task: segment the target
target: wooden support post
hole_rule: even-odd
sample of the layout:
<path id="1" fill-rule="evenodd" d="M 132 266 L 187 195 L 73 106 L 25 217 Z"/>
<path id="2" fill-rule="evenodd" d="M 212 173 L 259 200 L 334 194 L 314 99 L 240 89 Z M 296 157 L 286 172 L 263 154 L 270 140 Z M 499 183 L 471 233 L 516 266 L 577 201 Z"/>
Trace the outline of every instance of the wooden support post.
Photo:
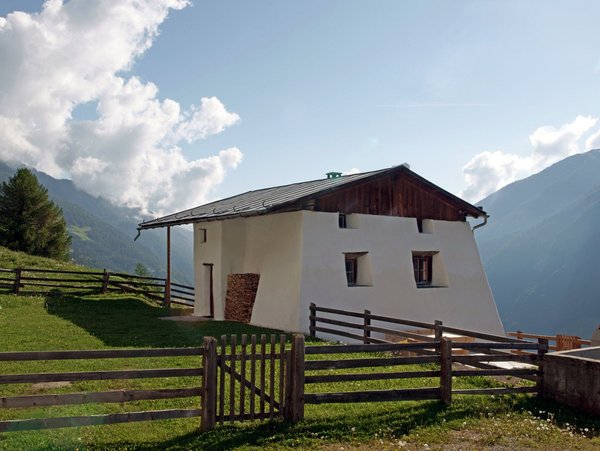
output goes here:
<path id="1" fill-rule="evenodd" d="M 292 355 L 292 351 L 288 349 L 285 353 L 285 390 L 284 413 L 284 419 L 288 421 L 292 421 Z"/>
<path id="2" fill-rule="evenodd" d="M 311 302 L 310 304 L 309 325 L 309 332 L 311 337 L 314 338 L 316 337 L 316 333 L 315 329 L 316 325 L 316 304 Z"/>
<path id="3" fill-rule="evenodd" d="M 15 275 L 14 290 L 13 290 L 15 295 L 19 295 L 20 288 L 21 282 L 20 283 L 21 277 L 21 268 L 17 268 L 16 270 L 15 268 Z"/>
<path id="4" fill-rule="evenodd" d="M 451 405 L 452 389 L 452 340 L 442 337 L 440 341 L 440 398 L 443 403 L 447 405 Z"/>
<path id="5" fill-rule="evenodd" d="M 371 316 L 371 311 L 367 309 L 364 310 L 363 338 L 363 342 L 364 344 L 368 344 L 370 343 L 371 331 L 366 328 L 371 325 L 371 321 L 370 314 Z"/>
<path id="6" fill-rule="evenodd" d="M 203 342 L 203 381 L 201 401 L 201 430 L 206 431 L 214 429 L 216 422 L 217 392 L 217 362 L 216 339 L 212 337 L 204 337 Z"/>
<path id="7" fill-rule="evenodd" d="M 548 352 L 549 346 L 548 339 L 544 338 L 538 338 L 538 355 L 539 359 L 538 366 L 538 379 L 536 384 L 537 392 L 537 396 L 543 396 L 543 391 L 544 363 L 543 359 L 544 355 Z"/>
<path id="8" fill-rule="evenodd" d="M 443 336 L 443 328 L 442 330 L 443 322 L 440 320 L 435 320 L 434 323 L 434 335 L 435 341 L 440 341 Z"/>
<path id="9" fill-rule="evenodd" d="M 166 274 L 165 286 L 164 297 L 164 307 L 170 307 L 171 301 L 171 233 L 170 226 L 167 226 L 167 251 Z"/>
<path id="10" fill-rule="evenodd" d="M 304 406 L 305 360 L 305 350 L 304 335 L 298 334 L 294 334 L 292 340 L 291 365 L 290 369 L 292 378 L 291 385 L 292 390 L 291 397 L 291 411 L 290 420 L 293 422 L 297 422 L 303 420 L 304 416 Z"/>
<path id="11" fill-rule="evenodd" d="M 110 278 L 110 274 L 105 268 L 102 281 L 101 294 L 106 294 L 108 289 Z"/>

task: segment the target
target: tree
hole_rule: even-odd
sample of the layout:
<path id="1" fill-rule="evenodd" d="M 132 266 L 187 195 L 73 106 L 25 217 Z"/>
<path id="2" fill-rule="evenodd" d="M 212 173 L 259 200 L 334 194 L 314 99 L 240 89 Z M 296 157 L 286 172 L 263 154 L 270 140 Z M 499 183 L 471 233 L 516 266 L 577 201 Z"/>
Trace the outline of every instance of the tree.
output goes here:
<path id="1" fill-rule="evenodd" d="M 40 185 L 35 175 L 29 169 L 21 168 L 7 182 L 3 182 L 0 188 L 0 244 L 12 250 L 22 251 L 30 254 L 65 260 L 69 258 L 71 239 L 67 231 L 66 223 L 61 209 L 49 199 L 47 189 Z"/>
<path id="2" fill-rule="evenodd" d="M 135 268 L 134 273 L 139 276 L 148 277 L 150 276 L 150 273 L 148 269 L 141 263 L 137 263 L 136 267 Z"/>

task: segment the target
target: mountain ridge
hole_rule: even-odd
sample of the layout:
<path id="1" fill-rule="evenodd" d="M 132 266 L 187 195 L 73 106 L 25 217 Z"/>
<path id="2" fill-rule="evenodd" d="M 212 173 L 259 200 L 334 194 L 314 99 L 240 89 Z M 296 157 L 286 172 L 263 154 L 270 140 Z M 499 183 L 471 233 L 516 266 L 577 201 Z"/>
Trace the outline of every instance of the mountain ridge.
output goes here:
<path id="1" fill-rule="evenodd" d="M 594 261 L 600 250 L 600 239 L 597 232 L 600 225 L 600 149 L 571 156 L 530 177 L 508 185 L 479 202 L 485 206 L 490 215 L 488 226 L 478 230 L 475 234 L 484 266 L 501 316 L 507 330 L 519 330 L 547 334 L 566 333 L 588 338 L 600 322 L 600 306 L 597 293 L 596 280 L 600 280 L 600 271 Z"/>
<path id="2" fill-rule="evenodd" d="M 48 189 L 49 197 L 62 208 L 72 239 L 72 258 L 77 263 L 93 267 L 133 273 L 137 264 L 142 263 L 153 275 L 164 276 L 166 263 L 166 234 L 161 229 L 144 231 L 135 242 L 137 224 L 141 221 L 136 210 L 115 205 L 100 197 L 96 197 L 76 188 L 72 181 L 64 179 L 56 179 L 40 171 L 33 170 L 41 184 Z M 193 286 L 193 233 L 185 228 L 173 228 L 171 244 L 172 280 Z M 5 181 L 12 176 L 15 170 L 4 163 L 0 162 L 0 182 Z"/>

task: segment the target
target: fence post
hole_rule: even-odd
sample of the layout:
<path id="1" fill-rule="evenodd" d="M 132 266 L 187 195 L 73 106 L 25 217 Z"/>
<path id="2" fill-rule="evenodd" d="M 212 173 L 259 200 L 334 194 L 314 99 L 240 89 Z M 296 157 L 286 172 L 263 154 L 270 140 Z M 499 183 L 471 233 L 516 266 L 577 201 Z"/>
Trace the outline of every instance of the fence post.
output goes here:
<path id="1" fill-rule="evenodd" d="M 293 422 L 298 422 L 304 418 L 304 370 L 305 366 L 304 341 L 304 335 L 298 334 L 294 334 L 292 338 L 291 361 L 291 366 L 290 370 L 291 376 L 291 397 L 289 419 Z"/>
<path id="2" fill-rule="evenodd" d="M 19 293 L 21 281 L 21 268 L 16 268 L 15 271 L 15 277 L 14 290 L 13 290 L 15 295 L 18 295 Z"/>
<path id="3" fill-rule="evenodd" d="M 371 311 L 365 308 L 364 312 L 364 316 L 363 335 L 363 342 L 364 344 L 368 344 L 370 343 L 371 331 L 366 328 L 371 325 L 371 321 L 370 314 L 371 316 Z"/>
<path id="4" fill-rule="evenodd" d="M 443 329 L 442 331 L 443 322 L 440 320 L 435 320 L 434 323 L 434 337 L 435 341 L 440 341 L 443 336 Z"/>
<path id="5" fill-rule="evenodd" d="M 203 381 L 201 401 L 201 422 L 200 426 L 202 431 L 213 430 L 216 424 L 217 376 L 217 362 L 216 339 L 213 337 L 204 337 L 203 342 Z"/>
<path id="6" fill-rule="evenodd" d="M 543 359 L 544 355 L 548 352 L 549 346 L 548 339 L 544 338 L 538 338 L 538 379 L 536 384 L 537 392 L 537 396 L 543 396 L 543 383 L 544 363 Z"/>
<path id="7" fill-rule="evenodd" d="M 313 339 L 314 338 L 316 337 L 316 333 L 315 329 L 316 325 L 316 307 L 315 303 L 311 302 L 309 307 L 310 311 L 309 320 L 310 321 L 309 328 L 310 335 Z"/>
<path id="8" fill-rule="evenodd" d="M 440 398 L 443 403 L 447 405 L 451 405 L 452 389 L 452 340 L 447 338 L 442 337 L 440 341 Z"/>
<path id="9" fill-rule="evenodd" d="M 104 270 L 102 284 L 101 290 L 101 294 L 106 294 L 108 289 L 109 281 L 110 277 L 110 273 L 105 268 Z"/>
<path id="10" fill-rule="evenodd" d="M 284 409 L 284 419 L 288 421 L 292 420 L 292 350 L 285 350 L 285 386 Z"/>

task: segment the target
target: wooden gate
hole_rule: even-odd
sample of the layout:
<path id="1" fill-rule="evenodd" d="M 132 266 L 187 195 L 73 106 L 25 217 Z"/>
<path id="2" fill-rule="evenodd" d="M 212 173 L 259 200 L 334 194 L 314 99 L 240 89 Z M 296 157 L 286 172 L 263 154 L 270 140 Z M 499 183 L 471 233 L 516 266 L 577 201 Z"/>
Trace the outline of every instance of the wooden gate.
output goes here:
<path id="1" fill-rule="evenodd" d="M 286 335 L 268 335 L 263 334 L 259 338 L 255 335 L 242 335 L 239 341 L 237 335 L 231 335 L 228 342 L 226 334 L 221 337 L 217 360 L 218 371 L 217 382 L 218 401 L 216 407 L 216 420 L 222 424 L 226 421 L 260 420 L 271 419 L 284 416 L 284 410 L 286 387 L 286 361 L 291 359 L 290 351 L 286 351 Z"/>

